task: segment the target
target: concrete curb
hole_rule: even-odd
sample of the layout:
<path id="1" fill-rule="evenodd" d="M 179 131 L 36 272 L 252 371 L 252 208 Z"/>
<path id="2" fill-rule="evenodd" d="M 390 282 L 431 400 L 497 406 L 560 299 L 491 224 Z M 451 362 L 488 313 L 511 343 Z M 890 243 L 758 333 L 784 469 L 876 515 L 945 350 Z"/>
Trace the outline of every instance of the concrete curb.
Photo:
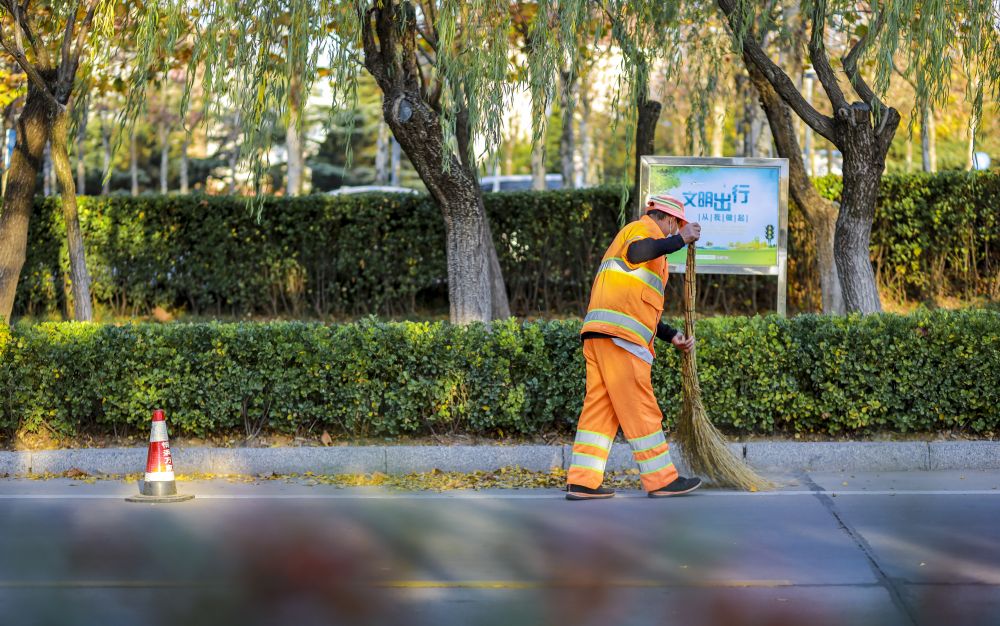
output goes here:
<path id="1" fill-rule="evenodd" d="M 312 472 L 322 474 L 369 473 L 377 471 L 392 474 L 430 471 L 434 469 L 465 472 L 494 470 L 504 466 L 514 466 L 543 471 L 555 467 L 568 468 L 573 448 L 568 445 L 486 445 L 482 446 L 375 446 L 310 448 L 222 448 L 194 447 L 173 449 L 175 468 L 180 473 L 281 474 Z M 754 442 L 730 444 L 733 453 L 757 469 L 781 471 L 904 471 L 953 469 L 984 470 L 1000 469 L 1000 442 L 984 441 L 956 442 Z M 110 448 L 37 451 L 0 451 L 0 476 L 52 473 L 58 474 L 74 468 L 93 474 L 124 474 L 144 471 L 146 450 L 141 448 Z M 607 467 L 609 471 L 635 468 L 628 444 L 616 443 L 612 448 Z M 682 473 L 686 472 L 679 445 L 673 444 L 672 457 Z"/>

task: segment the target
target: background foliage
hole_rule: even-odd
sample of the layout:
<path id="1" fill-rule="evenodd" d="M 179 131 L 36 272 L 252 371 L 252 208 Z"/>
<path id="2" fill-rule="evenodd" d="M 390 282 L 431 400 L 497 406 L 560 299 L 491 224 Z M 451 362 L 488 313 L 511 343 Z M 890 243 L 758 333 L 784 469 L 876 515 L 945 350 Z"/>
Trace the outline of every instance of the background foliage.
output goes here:
<path id="1" fill-rule="evenodd" d="M 346 318 L 370 314 L 407 317 L 447 312 L 443 223 L 428 196 L 387 194 L 265 199 L 259 221 L 241 198 L 197 195 L 81 198 L 81 214 L 95 301 L 115 316 L 144 315 L 157 306 L 198 315 Z M 1000 215 L 989 207 L 1000 207 L 1000 173 L 947 172 L 884 177 L 872 239 L 872 255 L 884 296 L 900 300 L 930 301 L 943 297 L 1000 299 Z M 485 194 L 513 311 L 518 315 L 577 316 L 585 310 L 594 270 L 617 228 L 620 192 L 616 186 L 582 190 Z M 59 204 L 49 199 L 36 205 L 15 313 L 36 316 L 57 316 L 66 309 L 68 261 Z M 771 279 L 707 276 L 701 279 L 699 310 L 725 313 L 752 312 L 774 306 L 776 283 Z M 815 311 L 819 304 L 818 278 L 807 223 L 794 205 L 790 210 L 789 299 L 791 311 Z M 816 182 L 824 196 L 836 199 L 840 191 L 839 177 L 824 177 Z M 668 283 L 668 309 L 680 303 L 680 279 Z"/>

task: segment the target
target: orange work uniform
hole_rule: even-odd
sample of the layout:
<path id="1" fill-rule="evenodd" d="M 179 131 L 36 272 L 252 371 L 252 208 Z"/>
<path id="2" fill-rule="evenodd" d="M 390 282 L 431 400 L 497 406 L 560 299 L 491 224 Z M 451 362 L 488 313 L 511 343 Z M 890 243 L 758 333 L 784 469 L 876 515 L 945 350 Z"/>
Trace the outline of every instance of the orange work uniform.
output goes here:
<path id="1" fill-rule="evenodd" d="M 581 334 L 596 333 L 601 335 L 584 339 L 584 354 L 586 361 L 586 394 L 578 425 L 568 476 L 568 483 L 595 489 L 601 485 L 608 456 L 619 426 L 630 443 L 634 459 L 639 464 L 642 486 L 647 492 L 662 488 L 678 477 L 662 427 L 663 416 L 658 406 L 651 383 L 651 364 L 655 353 L 653 343 L 663 309 L 664 290 L 668 277 L 668 264 L 664 255 L 637 265 L 627 260 L 627 248 L 636 241 L 647 238 L 664 238 L 653 218 L 645 216 L 625 226 L 617 235 L 605 254 L 593 284 L 590 303 Z"/>

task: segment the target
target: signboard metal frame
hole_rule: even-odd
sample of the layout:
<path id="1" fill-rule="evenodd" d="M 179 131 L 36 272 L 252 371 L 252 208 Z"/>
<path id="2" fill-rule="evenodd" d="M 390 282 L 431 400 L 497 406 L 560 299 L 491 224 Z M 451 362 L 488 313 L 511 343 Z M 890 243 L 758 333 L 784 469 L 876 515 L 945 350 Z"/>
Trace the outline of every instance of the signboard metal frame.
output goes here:
<path id="1" fill-rule="evenodd" d="M 642 156 L 641 161 L 639 190 L 642 198 L 649 195 L 649 174 L 651 166 L 664 165 L 682 167 L 688 166 L 701 167 L 761 167 L 777 169 L 779 174 L 778 195 L 778 217 L 777 266 L 735 265 L 696 265 L 696 273 L 703 274 L 754 275 L 777 276 L 778 284 L 776 309 L 779 315 L 786 316 L 787 296 L 788 186 L 788 159 L 736 157 L 689 157 L 667 156 Z M 683 265 L 669 264 L 669 271 L 673 273 L 683 273 L 685 269 Z"/>

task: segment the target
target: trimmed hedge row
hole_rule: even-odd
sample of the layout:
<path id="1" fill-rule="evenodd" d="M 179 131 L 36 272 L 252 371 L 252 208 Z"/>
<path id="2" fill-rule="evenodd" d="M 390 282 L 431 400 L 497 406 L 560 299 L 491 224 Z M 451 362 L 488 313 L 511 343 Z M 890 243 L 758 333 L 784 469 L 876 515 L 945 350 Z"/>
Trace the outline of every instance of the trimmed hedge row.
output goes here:
<path id="1" fill-rule="evenodd" d="M 349 316 L 372 314 L 398 316 L 447 311 L 444 229 L 440 213 L 427 196 L 369 194 L 362 196 L 317 196 L 265 200 L 257 218 L 242 198 L 208 196 L 81 197 L 80 212 L 95 300 L 116 315 L 146 314 L 156 305 L 202 315 Z M 1000 297 L 1000 173 L 948 173 L 884 178 L 873 236 L 873 258 L 880 282 L 896 296 L 923 299 L 938 295 Z M 485 199 L 514 314 L 581 314 L 586 305 L 594 270 L 618 225 L 620 189 L 606 187 L 575 191 L 486 194 Z M 30 226 L 28 253 L 15 306 L 15 314 L 46 315 L 72 310 L 66 301 L 67 259 L 62 219 L 56 198 L 38 203 Z M 774 302 L 776 281 L 711 275 L 701 279 L 699 311 L 755 311 L 755 304 Z M 790 210 L 789 303 L 792 311 L 814 310 L 820 299 L 807 223 L 795 207 Z M 827 198 L 840 195 L 840 179 L 827 177 L 815 183 Z M 668 283 L 668 303 L 680 302 L 680 280 Z"/>
<path id="2" fill-rule="evenodd" d="M 463 327 L 442 323 L 388 323 L 368 318 L 353 324 L 327 325 L 293 322 L 254 324 L 152 324 L 104 325 L 57 323 L 0 328 L 0 429 L 9 433 L 50 428 L 60 433 L 144 431 L 151 407 L 166 408 L 173 432 L 203 436 L 262 426 L 265 431 L 291 433 L 309 430 L 363 436 L 456 432 L 498 435 L 572 430 L 584 396 L 584 371 L 578 321 L 507 322 Z M 813 432 L 825 434 L 959 430 L 977 434 L 1000 431 L 1000 311 L 968 310 L 956 312 L 922 312 L 907 316 L 710 318 L 699 323 L 699 368 L 706 406 L 716 423 L 738 433 Z M 676 417 L 680 393 L 678 353 L 664 346 L 654 368 L 654 384 L 669 426 Z"/>

